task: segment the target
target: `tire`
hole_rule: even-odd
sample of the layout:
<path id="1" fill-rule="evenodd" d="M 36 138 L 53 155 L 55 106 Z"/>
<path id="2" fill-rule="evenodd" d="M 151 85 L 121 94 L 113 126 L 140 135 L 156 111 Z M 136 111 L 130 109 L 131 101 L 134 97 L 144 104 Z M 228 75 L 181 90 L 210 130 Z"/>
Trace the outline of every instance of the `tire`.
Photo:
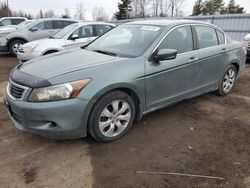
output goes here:
<path id="1" fill-rule="evenodd" d="M 223 77 L 220 82 L 219 89 L 217 90 L 217 94 L 221 95 L 222 96 L 228 95 L 231 91 L 233 88 L 234 87 L 237 75 L 237 71 L 235 66 L 234 65 L 230 65 L 225 72 L 223 76 Z"/>
<path id="2" fill-rule="evenodd" d="M 107 94 L 100 98 L 93 108 L 90 115 L 88 127 L 89 132 L 94 139 L 99 142 L 109 142 L 114 141 L 123 137 L 132 125 L 135 118 L 135 106 L 134 102 L 131 97 L 127 94 L 121 91 L 114 91 Z"/>
<path id="3" fill-rule="evenodd" d="M 26 43 L 24 40 L 18 39 L 20 40 L 13 40 L 9 45 L 9 50 L 11 54 L 11 55 L 16 57 L 17 55 L 17 51 L 19 46 Z"/>

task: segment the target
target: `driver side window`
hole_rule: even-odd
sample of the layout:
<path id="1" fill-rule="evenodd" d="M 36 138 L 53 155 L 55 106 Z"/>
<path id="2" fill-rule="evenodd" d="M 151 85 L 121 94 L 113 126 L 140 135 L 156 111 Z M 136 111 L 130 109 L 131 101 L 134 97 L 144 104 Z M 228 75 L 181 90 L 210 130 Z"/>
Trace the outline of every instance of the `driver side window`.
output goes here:
<path id="1" fill-rule="evenodd" d="M 72 37 L 74 35 L 78 35 L 80 39 L 81 38 L 87 38 L 92 37 L 94 36 L 93 31 L 93 26 L 89 25 L 88 26 L 84 26 L 79 28 L 75 31 L 72 33 L 70 37 Z"/>
<path id="2" fill-rule="evenodd" d="M 184 26 L 175 29 L 168 34 L 159 46 L 158 49 L 158 50 L 165 49 L 173 49 L 177 50 L 178 54 L 184 53 L 186 52 L 193 51 L 193 44 L 192 31 L 190 26 Z"/>
<path id="3" fill-rule="evenodd" d="M 42 30 L 53 29 L 53 26 L 52 21 L 43 21 L 45 22 L 41 22 L 34 26 L 32 27 L 37 29 L 39 30 Z"/>

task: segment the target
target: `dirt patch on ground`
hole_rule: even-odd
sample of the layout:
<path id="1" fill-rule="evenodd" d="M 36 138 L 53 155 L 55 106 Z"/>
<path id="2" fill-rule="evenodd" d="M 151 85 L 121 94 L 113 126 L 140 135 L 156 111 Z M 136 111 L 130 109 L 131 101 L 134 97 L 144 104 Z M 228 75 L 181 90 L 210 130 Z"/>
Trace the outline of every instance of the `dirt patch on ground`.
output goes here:
<path id="1" fill-rule="evenodd" d="M 213 94 L 209 94 L 184 102 L 178 104 L 166 109 L 152 113 L 144 117 L 141 121 L 136 123 L 128 135 L 121 140 L 108 144 L 97 144 L 91 141 L 91 154 L 92 164 L 94 171 L 94 187 L 102 188 L 119 187 L 125 188 L 140 187 L 150 187 L 191 188 L 195 187 L 206 188 L 222 187 L 229 188 L 249 188 L 250 166 L 250 93 L 250 66 L 248 65 L 246 70 L 237 82 L 237 85 L 231 95 L 224 97 L 220 97 Z M 223 177 L 226 180 L 218 180 L 198 178 L 173 176 L 169 175 L 149 175 L 135 174 L 139 170 L 148 171 L 155 171 L 172 172 Z"/>
<path id="2" fill-rule="evenodd" d="M 221 187 L 230 188 L 250 188 L 250 117 L 249 113 L 250 105 L 250 66 L 248 66 L 244 73 L 238 81 L 233 93 L 225 97 L 219 97 L 213 94 L 208 94 L 147 115 L 140 122 L 136 122 L 130 132 L 122 139 L 116 142 L 105 144 L 96 143 L 90 138 L 71 141 L 57 142 L 51 141 L 41 137 L 20 132 L 13 127 L 4 106 L 0 100 L 0 123 L 1 127 L 0 136 L 0 187 L 86 187 L 90 187 L 103 188 L 129 188 L 136 187 L 151 188 L 156 187 L 187 188 L 192 187 L 207 188 Z M 10 70 L 17 64 L 17 60 L 6 55 L 0 57 L 0 98 L 2 98 Z M 225 180 L 219 180 L 176 176 L 172 175 L 156 175 L 136 174 L 136 171 L 160 171 L 223 177 Z"/>
<path id="3" fill-rule="evenodd" d="M 23 133 L 15 129 L 8 116 L 7 111 L 2 102 L 2 99 L 10 70 L 18 63 L 16 59 L 7 55 L 3 56 L 0 56 L 0 122 L 1 129 L 0 134 L 0 188 L 13 187 L 85 187 L 92 187 L 92 170 L 89 152 L 89 144 L 83 139 L 65 142 L 56 142 L 37 136 Z"/>

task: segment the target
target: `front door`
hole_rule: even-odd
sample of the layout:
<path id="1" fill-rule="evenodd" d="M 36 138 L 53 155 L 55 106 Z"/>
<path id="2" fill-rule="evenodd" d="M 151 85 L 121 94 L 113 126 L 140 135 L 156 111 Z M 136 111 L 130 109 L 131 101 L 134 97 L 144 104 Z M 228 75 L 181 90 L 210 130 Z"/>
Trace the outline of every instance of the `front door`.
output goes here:
<path id="1" fill-rule="evenodd" d="M 183 26 L 175 29 L 170 32 L 161 43 L 157 49 L 158 51 L 162 49 L 176 49 L 178 52 L 176 59 L 157 62 L 148 62 L 146 65 L 146 98 L 147 110 L 155 108 L 166 105 L 184 98 L 194 93 L 198 86 L 199 76 L 199 68 L 198 64 L 199 56 L 198 52 L 194 50 L 192 31 L 190 26 Z"/>
<path id="2" fill-rule="evenodd" d="M 77 29 L 69 36 L 66 42 L 66 46 L 65 47 L 66 49 L 77 48 L 85 45 L 89 43 L 95 39 L 96 37 L 95 35 L 94 37 L 93 26 L 91 25 L 86 25 L 88 26 L 84 26 Z M 71 39 L 72 36 L 77 36 L 80 38 L 73 40 Z"/>

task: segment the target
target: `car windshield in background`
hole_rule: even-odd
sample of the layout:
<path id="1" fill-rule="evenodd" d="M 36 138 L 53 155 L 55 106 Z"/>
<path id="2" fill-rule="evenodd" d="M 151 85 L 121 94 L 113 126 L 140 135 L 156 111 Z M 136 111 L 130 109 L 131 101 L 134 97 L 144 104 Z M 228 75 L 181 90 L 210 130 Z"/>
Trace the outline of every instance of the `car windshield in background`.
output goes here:
<path id="1" fill-rule="evenodd" d="M 96 51 L 101 53 L 105 53 L 111 55 L 115 55 L 123 57 L 137 57 L 144 53 L 146 50 L 159 35 L 162 31 L 162 27 L 157 26 L 139 25 L 121 25 L 123 26 L 118 26 L 118 27 L 105 34 L 99 38 L 89 45 L 86 49 L 89 50 Z"/>
<path id="2" fill-rule="evenodd" d="M 54 35 L 52 36 L 54 37 L 50 37 L 56 39 L 61 39 L 75 28 L 78 26 L 74 24 L 72 25 L 70 25 L 61 30 Z"/>

